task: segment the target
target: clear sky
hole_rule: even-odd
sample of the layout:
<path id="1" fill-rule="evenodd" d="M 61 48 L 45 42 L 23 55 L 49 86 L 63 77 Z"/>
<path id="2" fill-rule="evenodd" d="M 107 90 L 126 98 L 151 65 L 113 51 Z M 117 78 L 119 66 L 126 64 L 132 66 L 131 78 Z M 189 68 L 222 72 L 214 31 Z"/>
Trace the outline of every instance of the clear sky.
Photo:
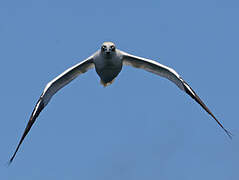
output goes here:
<path id="1" fill-rule="evenodd" d="M 0 0 L 0 68 L 1 83 L 0 168 L 0 180 L 80 179 L 87 180 L 138 180 L 153 179 L 173 180 L 177 179 L 188 180 L 216 179 L 221 180 L 238 180 L 239 144 L 238 94 L 239 90 L 238 79 L 239 51 L 239 3 L 235 0 L 202 0 L 198 1 L 184 0 L 110 1 L 46 0 L 36 1 L 32 0 L 10 1 Z M 209 115 L 185 93 L 167 80 L 143 70 L 125 67 L 111 86 L 104 88 L 99 84 L 99 78 L 94 69 L 81 76 L 57 93 L 40 115 L 24 142 L 10 168 L 6 165 L 21 136 L 35 104 L 47 83 L 66 69 L 88 57 L 97 50 L 104 41 L 113 41 L 119 49 L 132 54 L 156 60 L 175 69 L 198 94 L 227 129 L 234 134 L 232 142 Z"/>

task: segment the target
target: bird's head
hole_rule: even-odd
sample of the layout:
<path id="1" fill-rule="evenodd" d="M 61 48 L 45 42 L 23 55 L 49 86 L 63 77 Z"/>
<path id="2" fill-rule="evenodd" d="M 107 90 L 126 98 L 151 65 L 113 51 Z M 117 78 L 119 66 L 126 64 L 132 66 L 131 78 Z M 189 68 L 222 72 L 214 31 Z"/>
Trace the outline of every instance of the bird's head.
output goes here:
<path id="1" fill-rule="evenodd" d="M 116 47 L 114 43 L 110 42 L 104 42 L 101 47 L 101 53 L 102 53 L 107 56 L 109 56 L 115 53 L 116 49 Z"/>

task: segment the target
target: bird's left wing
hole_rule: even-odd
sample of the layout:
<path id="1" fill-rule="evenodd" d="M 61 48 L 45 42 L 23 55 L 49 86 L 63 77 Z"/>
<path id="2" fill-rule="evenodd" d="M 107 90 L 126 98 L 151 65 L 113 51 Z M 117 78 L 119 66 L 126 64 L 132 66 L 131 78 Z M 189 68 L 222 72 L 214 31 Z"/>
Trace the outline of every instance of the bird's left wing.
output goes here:
<path id="1" fill-rule="evenodd" d="M 137 56 L 131 55 L 122 51 L 120 51 L 122 55 L 124 65 L 129 65 L 138 68 L 140 68 L 158 75 L 164 77 L 168 79 L 177 85 L 180 89 L 184 91 L 193 98 L 196 102 L 200 104 L 203 109 L 214 118 L 221 128 L 225 131 L 227 135 L 231 138 L 231 133 L 223 127 L 223 126 L 212 113 L 209 109 L 203 102 L 190 86 L 183 80 L 175 70 L 159 63 L 155 61 L 144 58 L 139 57 Z"/>
<path id="2" fill-rule="evenodd" d="M 93 59 L 93 55 L 85 60 L 79 63 L 68 69 L 51 81 L 47 84 L 34 109 L 31 115 L 23 134 L 17 147 L 14 153 L 9 162 L 10 163 L 12 162 L 17 152 L 25 137 L 34 123 L 36 119 L 40 113 L 48 103 L 54 94 L 63 87 L 69 83 L 74 79 L 80 74 L 84 73 L 89 69 L 94 67 Z"/>

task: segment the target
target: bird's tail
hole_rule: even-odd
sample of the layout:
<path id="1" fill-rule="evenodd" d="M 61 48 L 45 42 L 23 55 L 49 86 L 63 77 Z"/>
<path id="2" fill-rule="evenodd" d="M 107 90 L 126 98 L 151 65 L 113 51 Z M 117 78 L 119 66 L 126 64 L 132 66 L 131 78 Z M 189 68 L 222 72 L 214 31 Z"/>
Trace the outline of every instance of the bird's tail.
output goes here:
<path id="1" fill-rule="evenodd" d="M 100 83 L 105 87 L 106 87 L 110 85 L 114 82 L 115 79 L 112 80 L 112 81 L 105 83 L 101 78 Z"/>

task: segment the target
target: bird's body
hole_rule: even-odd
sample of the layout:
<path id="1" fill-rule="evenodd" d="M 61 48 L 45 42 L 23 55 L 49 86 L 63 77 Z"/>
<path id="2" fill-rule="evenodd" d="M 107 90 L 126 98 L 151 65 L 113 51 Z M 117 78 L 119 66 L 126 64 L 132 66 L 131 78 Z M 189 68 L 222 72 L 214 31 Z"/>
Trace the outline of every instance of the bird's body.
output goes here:
<path id="1" fill-rule="evenodd" d="M 94 55 L 93 61 L 95 66 L 95 69 L 97 73 L 100 77 L 101 79 L 101 83 L 105 86 L 110 85 L 120 72 L 122 68 L 123 62 L 122 57 L 119 51 L 117 50 L 116 49 L 113 53 L 109 54 L 105 53 L 101 51 L 97 51 Z M 109 45 L 112 43 L 108 42 L 107 41 L 107 45 Z"/>
<path id="2" fill-rule="evenodd" d="M 100 50 L 96 51 L 93 55 L 89 57 L 85 60 L 68 69 L 47 84 L 34 109 L 29 120 L 24 132 L 16 149 L 13 155 L 10 160 L 12 162 L 18 150 L 26 135 L 27 135 L 39 114 L 44 109 L 51 99 L 56 92 L 69 83 L 79 75 L 86 72 L 90 69 L 95 67 L 95 69 L 100 78 L 101 83 L 105 86 L 110 85 L 121 71 L 123 65 L 129 65 L 134 67 L 143 69 L 150 72 L 168 79 L 177 85 L 181 90 L 185 92 L 190 96 L 209 114 L 213 117 L 221 128 L 226 132 L 229 137 L 231 137 L 230 132 L 226 130 L 220 122 L 216 118 L 211 112 L 208 108 L 193 90 L 181 77 L 175 70 L 150 59 L 142 58 L 137 56 L 131 55 L 120 50 L 116 49 L 114 43 L 110 42 L 106 42 L 102 44 L 102 45 Z"/>

